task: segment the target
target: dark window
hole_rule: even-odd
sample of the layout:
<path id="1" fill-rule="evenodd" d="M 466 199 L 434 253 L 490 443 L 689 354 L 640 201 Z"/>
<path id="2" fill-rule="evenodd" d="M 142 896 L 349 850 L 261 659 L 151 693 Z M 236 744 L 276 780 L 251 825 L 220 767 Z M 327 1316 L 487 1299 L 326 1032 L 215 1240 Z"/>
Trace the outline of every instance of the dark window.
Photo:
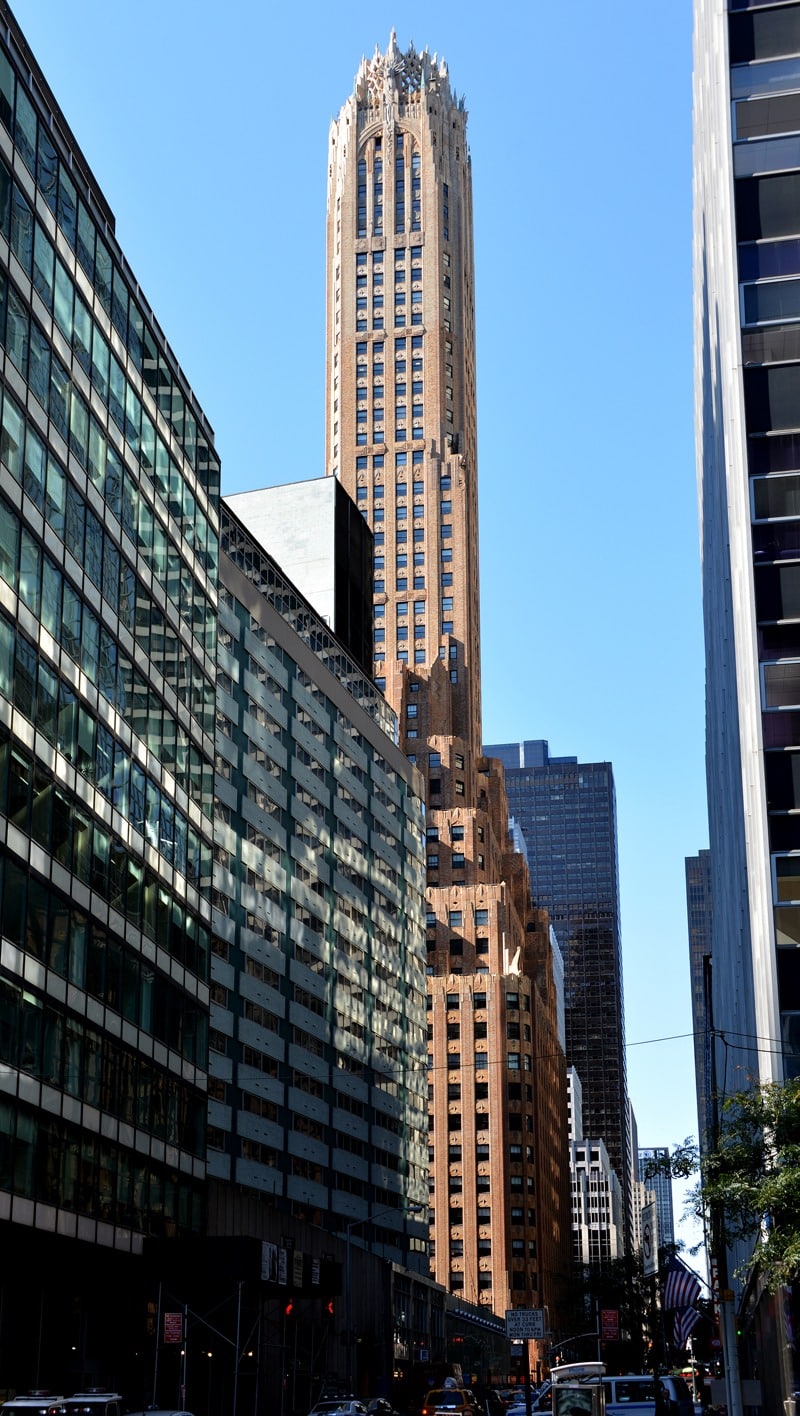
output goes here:
<path id="1" fill-rule="evenodd" d="M 800 94 L 794 93 L 738 102 L 735 106 L 736 124 L 736 136 L 740 139 L 754 138 L 779 133 L 788 133 L 800 130 Z"/>
<path id="2" fill-rule="evenodd" d="M 780 365 L 774 367 L 745 370 L 745 398 L 748 433 L 763 432 L 800 426 L 800 365 Z"/>
<path id="3" fill-rule="evenodd" d="M 800 173 L 742 179 L 736 182 L 736 209 L 737 237 L 739 241 L 748 241 L 796 234 L 800 228 Z M 797 13 L 800 21 L 800 9 Z"/>
<path id="4" fill-rule="evenodd" d="M 753 60 L 762 60 L 782 55 L 800 53 L 800 9 L 794 5 L 749 14 L 734 14 L 729 17 L 730 51 L 730 60 L 732 64 L 748 63 Z"/>

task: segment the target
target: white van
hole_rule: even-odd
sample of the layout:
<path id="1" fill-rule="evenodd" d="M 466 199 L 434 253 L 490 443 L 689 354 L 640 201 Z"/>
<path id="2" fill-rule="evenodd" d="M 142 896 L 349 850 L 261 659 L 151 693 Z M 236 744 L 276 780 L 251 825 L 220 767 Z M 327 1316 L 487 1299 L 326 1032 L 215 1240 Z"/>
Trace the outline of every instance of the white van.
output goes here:
<path id="1" fill-rule="evenodd" d="M 67 1416 L 120 1416 L 123 1409 L 121 1394 L 100 1388 L 92 1388 L 85 1392 L 75 1394 L 66 1400 Z"/>
<path id="2" fill-rule="evenodd" d="M 693 1416 L 694 1408 L 689 1388 L 683 1378 L 665 1375 L 639 1374 L 629 1374 L 618 1376 L 607 1376 L 602 1379 L 606 1399 L 605 1404 L 606 1416 L 657 1416 L 667 1416 Z M 661 1390 L 661 1398 L 657 1406 L 656 1401 L 657 1383 Z"/>
<path id="3" fill-rule="evenodd" d="M 44 1391 L 35 1390 L 23 1396 L 17 1396 L 3 1403 L 0 1416 L 66 1416 L 63 1396 Z"/>

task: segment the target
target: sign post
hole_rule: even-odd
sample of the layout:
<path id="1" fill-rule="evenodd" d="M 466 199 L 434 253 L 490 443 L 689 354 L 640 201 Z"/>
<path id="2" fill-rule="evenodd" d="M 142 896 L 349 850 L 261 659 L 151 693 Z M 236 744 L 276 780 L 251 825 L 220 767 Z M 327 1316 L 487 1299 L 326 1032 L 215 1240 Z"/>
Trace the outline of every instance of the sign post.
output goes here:
<path id="1" fill-rule="evenodd" d="M 164 1333 L 163 1340 L 165 1344 L 181 1344 L 183 1340 L 183 1330 L 184 1316 L 183 1312 L 168 1312 L 163 1314 L 164 1320 Z"/>
<path id="2" fill-rule="evenodd" d="M 514 1309 L 506 1311 L 506 1333 L 509 1341 L 523 1342 L 524 1355 L 526 1416 L 531 1416 L 530 1352 L 528 1342 L 535 1340 L 543 1340 L 545 1336 L 544 1309 Z"/>
<path id="3" fill-rule="evenodd" d="M 514 1309 L 506 1311 L 506 1335 L 510 1341 L 545 1340 L 544 1309 Z"/>
<path id="4" fill-rule="evenodd" d="M 616 1309 L 601 1309 L 600 1315 L 601 1323 L 601 1341 L 619 1341 L 619 1311 Z"/>

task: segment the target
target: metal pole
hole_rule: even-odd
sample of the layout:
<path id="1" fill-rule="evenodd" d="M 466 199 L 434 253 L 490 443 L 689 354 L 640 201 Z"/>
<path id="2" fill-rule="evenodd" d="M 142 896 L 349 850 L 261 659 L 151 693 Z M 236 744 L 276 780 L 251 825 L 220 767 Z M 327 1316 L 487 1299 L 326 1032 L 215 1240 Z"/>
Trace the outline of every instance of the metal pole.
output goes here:
<path id="1" fill-rule="evenodd" d="M 287 1359 L 286 1356 L 286 1315 L 284 1310 L 282 1329 L 282 1338 L 280 1351 L 281 1371 L 281 1389 L 280 1416 L 284 1416 L 285 1406 L 286 1366 Z"/>
<path id="2" fill-rule="evenodd" d="M 297 1381 L 298 1351 L 298 1336 L 299 1322 L 295 1322 L 294 1327 L 293 1371 L 292 1372 L 292 1412 L 296 1411 L 297 1407 L 297 1395 L 296 1397 Z"/>
<path id="3" fill-rule="evenodd" d="M 182 1377 L 180 1391 L 180 1403 L 182 1411 L 186 1409 L 187 1393 L 187 1375 L 188 1353 L 188 1305 L 184 1305 L 184 1312 L 183 1337 L 184 1335 L 183 1349 Z"/>
<path id="4" fill-rule="evenodd" d="M 598 1363 L 602 1361 L 601 1333 L 600 1310 L 600 1305 L 599 1298 L 595 1299 L 596 1315 L 596 1326 L 597 1348 L 597 1357 Z"/>
<path id="5" fill-rule="evenodd" d="M 233 1404 L 233 1416 L 237 1416 L 238 1385 L 240 1357 L 240 1333 L 242 1281 L 240 1280 L 237 1286 L 237 1302 L 236 1331 L 234 1365 Z"/>
<path id="6" fill-rule="evenodd" d="M 253 1416 L 257 1416 L 258 1411 L 261 1379 L 262 1345 L 263 1310 L 263 1299 L 259 1295 L 258 1319 L 256 1357 L 256 1374 L 254 1392 L 254 1397 Z"/>
<path id="7" fill-rule="evenodd" d="M 155 1348 L 153 1382 L 153 1407 L 157 1408 L 157 1392 L 160 1346 L 161 1322 L 162 1292 L 162 1282 L 159 1280 L 158 1294 L 156 1328 L 155 1337 Z"/>
<path id="8" fill-rule="evenodd" d="M 346 1372 L 348 1395 L 353 1393 L 353 1373 L 352 1350 L 353 1335 L 352 1328 L 352 1299 L 351 1276 L 351 1237 L 352 1223 L 348 1223 L 346 1227 L 346 1251 L 345 1284 L 346 1301 L 345 1305 L 347 1358 L 346 1365 Z"/>

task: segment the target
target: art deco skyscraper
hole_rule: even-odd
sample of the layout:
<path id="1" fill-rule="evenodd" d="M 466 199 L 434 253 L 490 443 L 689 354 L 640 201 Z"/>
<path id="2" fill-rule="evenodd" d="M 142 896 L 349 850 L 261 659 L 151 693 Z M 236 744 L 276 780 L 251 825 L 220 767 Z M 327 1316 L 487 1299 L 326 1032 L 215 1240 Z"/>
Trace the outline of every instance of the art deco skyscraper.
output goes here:
<path id="1" fill-rule="evenodd" d="M 401 710 L 406 665 L 428 666 L 441 655 L 454 689 L 448 694 L 454 734 L 480 745 L 479 625 L 474 310 L 471 174 L 464 105 L 451 89 L 446 64 L 412 49 L 401 55 L 393 35 L 387 52 L 361 64 L 354 91 L 331 130 L 328 196 L 327 409 L 327 472 L 338 477 L 367 513 L 375 534 L 375 672 L 394 707 Z"/>
<path id="2" fill-rule="evenodd" d="M 494 1307 L 556 1305 L 555 1276 L 569 1258 L 567 1182 L 552 1157 L 566 1158 L 566 1095 L 546 916 L 532 908 L 527 867 L 511 843 L 502 769 L 481 755 L 474 305 L 471 176 L 464 105 L 451 88 L 446 63 L 412 48 L 401 53 L 392 34 L 387 52 L 361 62 L 354 90 L 331 129 L 328 182 L 327 473 L 339 478 L 366 515 L 375 535 L 375 675 L 400 718 L 401 744 L 426 778 L 429 1038 L 433 1273 L 454 1292 Z"/>

